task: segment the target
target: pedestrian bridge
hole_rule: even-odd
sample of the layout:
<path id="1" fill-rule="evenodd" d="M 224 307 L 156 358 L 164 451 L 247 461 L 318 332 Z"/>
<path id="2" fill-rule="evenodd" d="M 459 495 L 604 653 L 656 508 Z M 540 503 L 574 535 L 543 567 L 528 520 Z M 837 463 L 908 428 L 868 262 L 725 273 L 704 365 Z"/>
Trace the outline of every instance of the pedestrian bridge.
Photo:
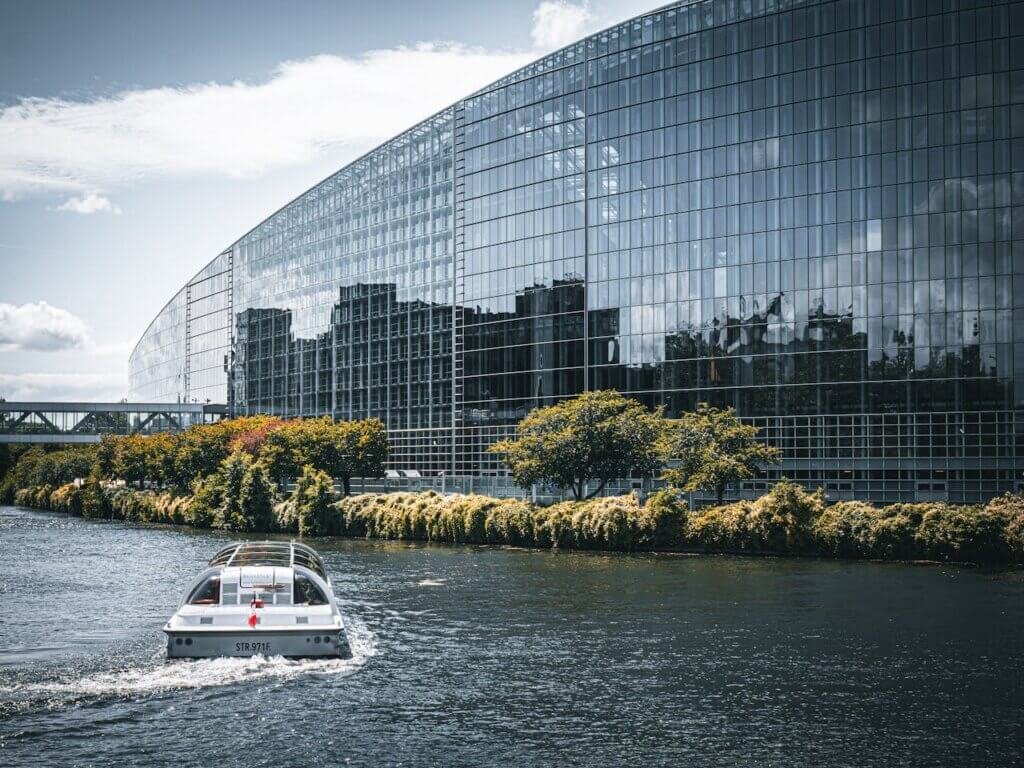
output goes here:
<path id="1" fill-rule="evenodd" d="M 105 435 L 151 434 L 162 432 L 180 432 L 194 425 L 214 422 L 227 416 L 226 405 L 191 403 L 140 403 L 28 402 L 0 402 L 0 443 L 35 443 L 68 444 L 96 443 Z"/>

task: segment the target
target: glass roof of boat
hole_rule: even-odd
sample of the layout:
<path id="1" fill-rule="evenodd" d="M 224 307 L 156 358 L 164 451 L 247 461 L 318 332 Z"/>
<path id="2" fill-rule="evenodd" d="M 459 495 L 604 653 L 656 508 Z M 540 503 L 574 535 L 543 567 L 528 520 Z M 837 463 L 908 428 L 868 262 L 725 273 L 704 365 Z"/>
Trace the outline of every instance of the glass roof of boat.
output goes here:
<path id="1" fill-rule="evenodd" d="M 242 566 L 268 566 L 291 567 L 298 565 L 312 571 L 327 580 L 326 569 L 322 559 L 312 548 L 298 542 L 268 541 L 258 542 L 236 542 L 220 550 L 210 561 L 209 566 L 237 567 Z"/>

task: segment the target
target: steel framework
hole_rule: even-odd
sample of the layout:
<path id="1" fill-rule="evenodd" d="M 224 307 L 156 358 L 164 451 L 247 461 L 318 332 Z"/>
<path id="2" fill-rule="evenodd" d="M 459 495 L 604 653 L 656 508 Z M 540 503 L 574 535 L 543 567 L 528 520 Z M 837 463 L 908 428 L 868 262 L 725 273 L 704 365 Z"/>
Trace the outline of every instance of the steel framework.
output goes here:
<path id="1" fill-rule="evenodd" d="M 35 402 L 0 402 L 0 443 L 96 443 L 105 434 L 150 434 L 162 432 L 180 432 L 193 425 L 214 422 L 226 416 L 226 405 L 191 403 L 135 403 Z"/>

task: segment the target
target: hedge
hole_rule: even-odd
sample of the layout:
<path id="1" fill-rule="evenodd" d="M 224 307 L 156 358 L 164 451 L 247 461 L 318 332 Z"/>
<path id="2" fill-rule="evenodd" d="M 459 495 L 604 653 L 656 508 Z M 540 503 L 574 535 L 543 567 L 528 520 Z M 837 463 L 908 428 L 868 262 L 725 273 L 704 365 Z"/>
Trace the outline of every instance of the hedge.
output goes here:
<path id="1" fill-rule="evenodd" d="M 653 494 L 644 505 L 633 495 L 564 502 L 545 507 L 518 500 L 474 495 L 443 496 L 434 492 L 354 495 L 335 501 L 330 478 L 315 469 L 305 472 L 290 497 L 273 505 L 268 481 L 250 466 L 238 493 L 243 503 L 224 498 L 224 489 L 210 477 L 194 486 L 193 495 L 107 487 L 88 481 L 82 487 L 42 485 L 16 491 L 16 504 L 91 517 L 241 530 L 294 532 L 304 536 L 336 536 L 466 544 L 493 544 L 548 548 L 623 551 L 673 550 L 882 559 L 915 559 L 988 563 L 1024 563 L 1024 495 L 1005 494 L 984 505 L 961 506 L 937 502 L 889 505 L 879 508 L 863 502 L 843 501 L 828 505 L 821 492 L 809 493 L 798 485 L 783 480 L 758 499 L 688 511 L 681 497 L 669 489 Z"/>

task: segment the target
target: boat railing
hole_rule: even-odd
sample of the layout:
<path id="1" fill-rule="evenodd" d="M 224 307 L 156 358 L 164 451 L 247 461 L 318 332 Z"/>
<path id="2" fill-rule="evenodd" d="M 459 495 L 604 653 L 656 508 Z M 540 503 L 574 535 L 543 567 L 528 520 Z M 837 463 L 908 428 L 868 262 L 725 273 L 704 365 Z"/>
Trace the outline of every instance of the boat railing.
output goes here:
<path id="1" fill-rule="evenodd" d="M 289 567 L 300 566 L 310 570 L 327 580 L 326 568 L 321 557 L 311 548 L 298 542 L 268 541 L 259 542 L 242 542 L 233 544 L 218 551 L 209 562 L 210 567 L 220 566 L 224 567 L 264 565 L 268 566 Z"/>

